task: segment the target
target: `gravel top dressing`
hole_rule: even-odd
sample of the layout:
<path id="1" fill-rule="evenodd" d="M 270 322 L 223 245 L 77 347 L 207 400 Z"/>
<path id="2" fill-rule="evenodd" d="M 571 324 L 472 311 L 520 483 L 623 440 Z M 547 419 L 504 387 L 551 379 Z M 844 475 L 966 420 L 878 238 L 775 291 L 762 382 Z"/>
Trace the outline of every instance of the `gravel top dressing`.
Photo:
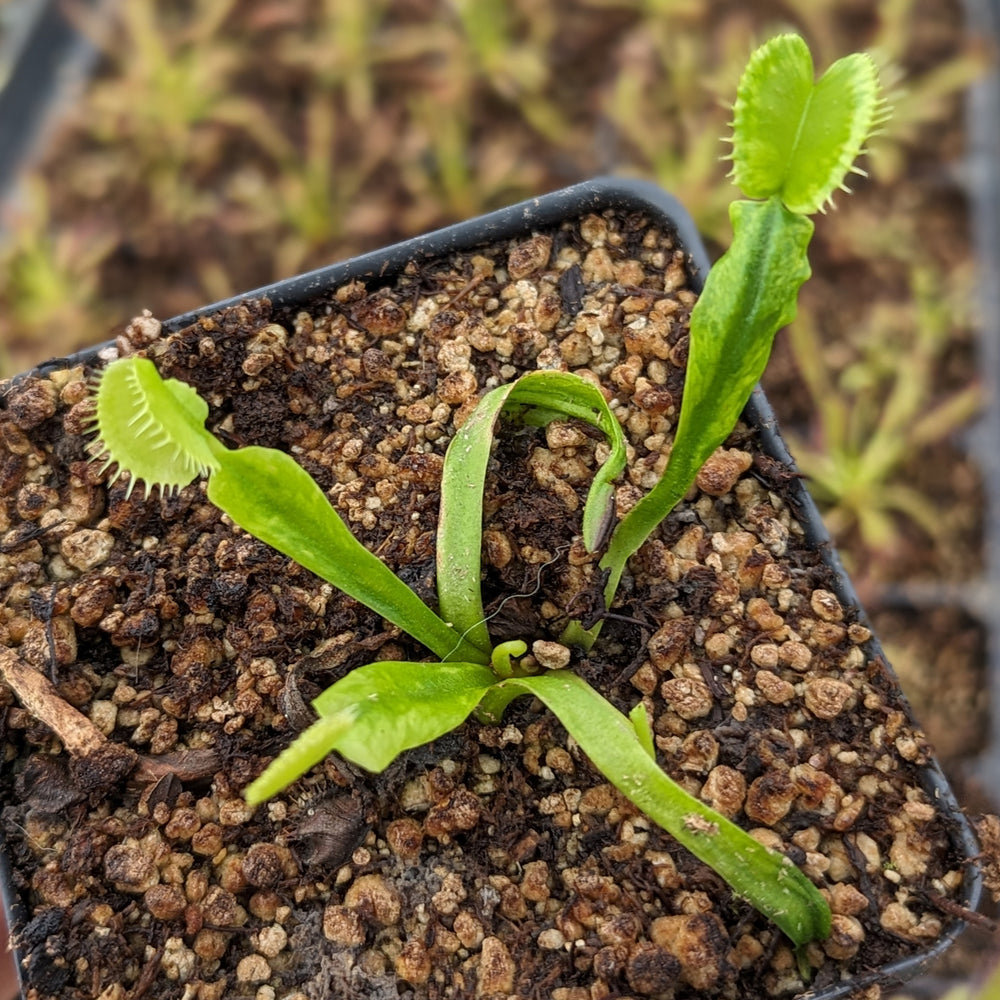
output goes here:
<path id="1" fill-rule="evenodd" d="M 309 700 L 355 666 L 378 659 L 422 658 L 420 646 L 365 608 L 234 527 L 205 497 L 201 480 L 170 497 L 115 481 L 87 451 L 92 403 L 82 365 L 5 384 L 0 412 L 0 631 L 5 669 L 33 668 L 110 743 L 84 731 L 74 756 L 0 684 L 5 762 L 0 782 L 3 834 L 29 921 L 20 940 L 32 1000 L 391 998 L 778 998 L 828 986 L 926 946 L 955 922 L 965 861 L 919 774 L 930 754 L 855 608 L 841 605 L 831 571 L 798 523 L 790 470 L 761 450 L 755 430 L 741 424 L 701 471 L 695 488 L 632 560 L 613 609 L 601 606 L 602 576 L 579 540 L 583 499 L 606 444 L 582 422 L 504 428 L 487 483 L 484 548 L 486 610 L 493 640 L 529 636 L 541 667 L 576 670 L 626 712 L 642 698 L 653 717 L 658 761 L 683 786 L 781 852 L 824 889 L 833 912 L 833 935 L 807 949 L 813 980 L 804 984 L 788 940 L 601 778 L 550 713 L 523 698 L 496 728 L 471 722 L 372 776 L 332 757 L 272 802 L 251 810 L 240 792 L 312 717 Z M 148 315 L 131 324 L 118 350 L 145 353 L 163 374 L 192 384 L 211 406 L 209 428 L 231 446 L 259 444 L 288 450 L 317 480 L 358 537 L 426 600 L 433 601 L 438 488 L 445 447 L 482 392 L 537 367 L 582 372 L 604 391 L 630 442 L 629 465 L 616 494 L 619 515 L 630 508 L 663 472 L 682 393 L 692 291 L 685 253 L 643 214 L 605 212 L 475 251 L 408 265 L 393 282 L 345 283 L 297 314 L 250 301 L 167 336 Z M 606 617 L 600 640 L 586 657 L 556 642 L 568 620 Z"/>

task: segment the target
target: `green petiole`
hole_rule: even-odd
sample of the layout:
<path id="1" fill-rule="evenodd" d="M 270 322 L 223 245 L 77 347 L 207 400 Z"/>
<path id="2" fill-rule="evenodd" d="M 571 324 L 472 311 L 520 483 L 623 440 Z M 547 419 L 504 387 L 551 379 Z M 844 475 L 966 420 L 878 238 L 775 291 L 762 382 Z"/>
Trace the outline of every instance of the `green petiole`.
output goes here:
<path id="1" fill-rule="evenodd" d="M 502 699 L 530 693 L 553 711 L 593 764 L 620 791 L 643 812 L 725 879 L 732 889 L 775 922 L 796 945 L 829 936 L 831 914 L 822 896 L 808 878 L 783 855 L 770 851 L 729 820 L 682 789 L 657 765 L 643 705 L 643 722 L 637 723 L 637 710 L 625 717 L 580 677 L 566 670 L 542 675 L 508 679 L 495 685 L 495 705 L 500 706 Z"/>
<path id="2" fill-rule="evenodd" d="M 139 357 L 116 360 L 103 371 L 98 388 L 96 421 L 99 437 L 93 451 L 107 456 L 107 465 L 118 464 L 116 477 L 124 471 L 150 485 L 172 490 L 188 485 L 202 470 L 208 474 L 207 497 L 244 529 L 405 630 L 444 660 L 458 659 L 488 663 L 489 652 L 472 644 L 434 612 L 378 559 L 357 541 L 314 480 L 291 456 L 274 449 L 257 447 L 229 450 L 203 427 L 209 408 L 191 387 L 177 380 L 162 380 L 151 361 Z M 143 428 L 138 440 L 134 429 Z"/>

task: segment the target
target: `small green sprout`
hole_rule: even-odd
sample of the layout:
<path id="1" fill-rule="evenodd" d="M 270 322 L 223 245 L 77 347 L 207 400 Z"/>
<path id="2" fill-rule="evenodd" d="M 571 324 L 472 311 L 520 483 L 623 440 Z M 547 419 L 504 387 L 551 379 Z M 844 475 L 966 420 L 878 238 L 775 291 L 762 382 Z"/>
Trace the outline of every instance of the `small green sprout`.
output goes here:
<path id="1" fill-rule="evenodd" d="M 643 703 L 625 716 L 572 670 L 532 672 L 523 639 L 492 645 L 481 599 L 482 498 L 489 456 L 501 415 L 516 412 L 539 425 L 563 416 L 585 420 L 608 437 L 609 456 L 595 477 L 584 508 L 583 542 L 594 553 L 614 522 L 613 483 L 625 465 L 625 438 L 599 390 L 575 375 L 535 371 L 485 394 L 449 446 L 444 465 L 437 545 L 439 616 L 355 539 L 315 482 L 289 455 L 267 448 L 228 449 L 204 428 L 208 407 L 188 385 L 160 378 L 150 360 L 126 357 L 107 366 L 97 387 L 97 452 L 132 478 L 170 491 L 206 474 L 208 498 L 242 527 L 399 626 L 438 657 L 437 662 L 384 661 L 358 667 L 313 700 L 318 719 L 292 742 L 244 792 L 249 803 L 260 803 L 287 786 L 333 750 L 370 771 L 381 771 L 403 751 L 442 736 L 475 713 L 483 721 L 498 722 L 512 699 L 529 693 L 554 713 L 592 762 L 620 791 L 775 923 L 799 946 L 803 976 L 808 970 L 800 947 L 830 932 L 830 910 L 817 889 L 801 871 L 677 785 L 657 764 L 655 743 Z M 767 361 L 775 331 L 794 316 L 798 289 L 810 273 L 805 251 L 814 227 L 805 214 L 823 208 L 884 116 L 874 65 L 866 55 L 840 60 L 814 85 L 809 51 L 798 37 L 784 34 L 756 51 L 739 87 L 734 123 L 733 175 L 749 196 L 766 200 L 733 204 L 734 245 L 712 270 L 691 319 L 688 373 L 673 451 L 662 480 L 616 525 L 599 567 L 609 574 L 604 598 L 610 606 L 627 560 L 685 494 L 702 464 L 730 433 Z M 589 648 L 599 635 L 574 622 L 563 637 Z"/>

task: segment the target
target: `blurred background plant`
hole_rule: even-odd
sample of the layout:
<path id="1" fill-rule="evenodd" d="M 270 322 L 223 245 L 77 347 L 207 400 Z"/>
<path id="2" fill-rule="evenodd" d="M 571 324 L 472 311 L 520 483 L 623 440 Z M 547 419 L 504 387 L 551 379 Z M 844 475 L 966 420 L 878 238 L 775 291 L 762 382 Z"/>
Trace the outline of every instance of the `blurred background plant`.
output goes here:
<path id="1" fill-rule="evenodd" d="M 957 441 L 978 408 L 969 211 L 961 176 L 964 92 L 990 67 L 989 41 L 966 35 L 960 0 L 774 0 L 748 5 L 721 0 L 106 0 L 99 20 L 73 4 L 66 5 L 104 54 L 92 82 L 62 116 L 0 215 L 0 375 L 102 340 L 144 307 L 163 317 L 598 174 L 650 178 L 682 198 L 715 254 L 729 242 L 726 136 L 735 83 L 753 45 L 780 29 L 802 31 L 821 68 L 848 51 L 871 49 L 882 64 L 896 110 L 888 130 L 872 144 L 868 178 L 819 226 L 811 253 L 814 271 L 795 324 L 780 343 L 765 383 L 784 430 L 828 515 L 829 523 L 903 674 L 913 673 L 917 713 L 941 745 L 951 747 L 952 714 L 934 731 L 942 696 L 965 699 L 965 734 L 984 732 L 983 638 L 967 618 L 912 616 L 882 604 L 884 595 L 916 578 L 958 584 L 982 570 L 981 486 Z M 977 736 L 967 735 L 955 755 L 975 753 Z M 954 672 L 926 670 L 927 663 L 958 664 Z"/>
<path id="2" fill-rule="evenodd" d="M 996 966 L 986 978 L 977 983 L 961 984 L 954 987 L 945 994 L 942 1000 L 997 1000 L 1000 996 L 1000 966 Z"/>
<path id="3" fill-rule="evenodd" d="M 22 354 L 34 354 L 40 345 L 64 338 L 71 342 L 80 316 L 87 316 L 94 324 L 114 322 L 114 318 L 100 298 L 100 266 L 118 242 L 113 229 L 55 226 L 50 215 L 48 187 L 40 177 L 32 176 L 25 180 L 17 209 L 10 213 L 6 242 L 0 249 L 1 286 L 4 306 L 4 335 L 0 343 L 0 365 L 10 371 L 10 358 L 19 359 Z"/>
<path id="4" fill-rule="evenodd" d="M 941 288 L 936 274 L 920 260 L 904 259 L 909 292 L 901 301 L 874 301 L 859 325 L 847 331 L 837 353 L 844 359 L 836 369 L 823 352 L 824 338 L 819 328 L 831 318 L 803 311 L 789 330 L 790 347 L 811 406 L 810 439 L 790 427 L 785 433 L 786 440 L 815 497 L 825 508 L 827 526 L 833 535 L 844 540 L 854 531 L 864 552 L 880 557 L 890 556 L 898 543 L 901 517 L 922 532 L 929 546 L 946 541 L 954 527 L 948 513 L 901 473 L 914 455 L 926 459 L 932 448 L 953 439 L 978 413 L 981 402 L 979 387 L 973 382 L 939 396 L 935 382 L 956 327 L 969 323 L 969 303 L 973 293 L 972 274 L 956 270 L 948 287 Z M 872 567 L 850 566 L 854 574 L 871 575 Z"/>

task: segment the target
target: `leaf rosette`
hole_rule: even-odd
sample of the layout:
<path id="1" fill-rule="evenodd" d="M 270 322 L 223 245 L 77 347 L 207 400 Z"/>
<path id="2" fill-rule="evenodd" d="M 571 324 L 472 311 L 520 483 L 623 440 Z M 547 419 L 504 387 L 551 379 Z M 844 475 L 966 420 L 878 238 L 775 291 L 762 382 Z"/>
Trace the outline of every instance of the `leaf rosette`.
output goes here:
<path id="1" fill-rule="evenodd" d="M 245 791 L 248 802 L 263 803 L 333 751 L 367 770 L 382 771 L 401 753 L 449 732 L 474 713 L 482 720 L 498 724 L 511 699 L 533 695 L 555 714 L 598 770 L 643 811 L 779 926 L 797 946 L 802 976 L 809 975 L 804 944 L 830 934 L 830 907 L 806 874 L 676 784 L 656 760 L 656 745 L 642 701 L 626 717 L 573 670 L 543 671 L 521 638 L 494 645 L 482 601 L 483 492 L 495 437 L 505 414 L 539 425 L 566 418 L 582 421 L 604 434 L 608 453 L 588 492 L 580 534 L 587 551 L 601 555 L 605 607 L 611 608 L 628 561 L 686 494 L 703 464 L 730 434 L 766 364 L 776 331 L 794 318 L 799 288 L 810 274 L 807 250 L 814 226 L 808 216 L 824 208 L 850 172 L 863 173 L 853 163 L 888 114 L 872 58 L 858 54 L 839 60 L 816 82 L 808 47 L 797 35 L 780 35 L 754 52 L 738 89 L 733 126 L 733 179 L 750 199 L 732 205 L 733 244 L 711 270 L 690 316 L 688 358 L 682 404 L 666 469 L 657 484 L 619 520 L 613 485 L 627 462 L 627 441 L 601 390 L 571 372 L 534 371 L 485 393 L 455 436 L 444 457 L 437 549 L 437 613 L 354 537 L 318 484 L 286 453 L 256 446 L 230 450 L 204 427 L 209 408 L 187 384 L 159 378 L 151 361 L 129 357 L 109 365 L 97 387 L 97 454 L 137 479 L 171 490 L 207 474 L 206 497 L 241 527 L 356 599 L 422 643 L 437 658 L 434 662 L 380 661 L 357 667 L 313 700 L 316 717 Z M 563 644 L 589 650 L 601 629 L 570 621 L 562 637 Z"/>

